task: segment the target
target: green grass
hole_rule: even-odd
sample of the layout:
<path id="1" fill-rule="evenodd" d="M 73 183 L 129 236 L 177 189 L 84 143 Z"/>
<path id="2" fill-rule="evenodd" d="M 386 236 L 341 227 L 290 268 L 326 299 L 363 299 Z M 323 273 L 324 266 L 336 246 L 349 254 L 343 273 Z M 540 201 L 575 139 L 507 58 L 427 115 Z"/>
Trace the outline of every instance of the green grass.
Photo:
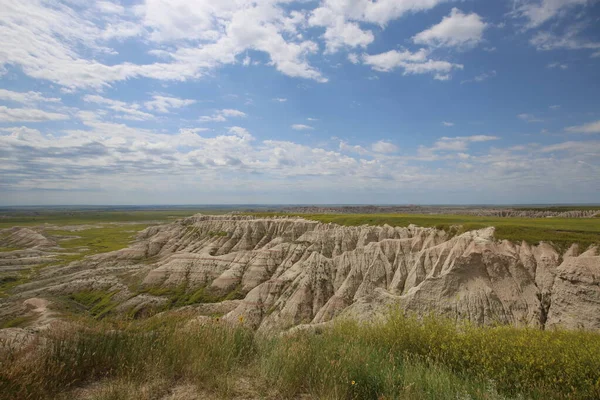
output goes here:
<path id="1" fill-rule="evenodd" d="M 129 211 L 82 210 L 65 210 L 55 211 L 49 210 L 31 211 L 5 211 L 0 213 L 3 217 L 0 221 L 0 229 L 16 226 L 34 226 L 43 224 L 68 225 L 96 224 L 100 223 L 121 222 L 147 222 L 152 221 L 161 222 L 165 222 L 190 216 L 200 212 L 221 213 L 225 211 L 219 210 L 194 209 L 151 210 Z"/>
<path id="2" fill-rule="evenodd" d="M 174 288 L 164 288 L 148 287 L 138 291 L 141 293 L 146 293 L 155 296 L 165 297 L 169 300 L 168 304 L 163 308 L 166 310 L 191 305 L 205 303 L 216 303 L 228 300 L 242 299 L 244 296 L 239 287 L 225 294 L 223 294 L 212 291 L 207 287 L 202 287 L 194 289 L 189 289 L 185 283 Z"/>
<path id="3" fill-rule="evenodd" d="M 46 230 L 43 234 L 59 239 L 63 236 L 70 237 L 59 241 L 60 246 L 67 252 L 79 251 L 78 255 L 69 254 L 63 258 L 71 261 L 68 257 L 77 258 L 81 258 L 85 256 L 114 251 L 127 247 L 130 243 L 135 238 L 136 234 L 149 226 L 148 224 L 133 224 L 129 225 L 105 225 L 99 228 L 92 228 L 78 231 L 58 230 Z"/>
<path id="4" fill-rule="evenodd" d="M 0 325 L 0 329 L 4 328 L 21 327 L 25 326 L 32 322 L 36 319 L 36 317 L 32 315 L 28 315 L 26 316 L 22 316 L 16 317 L 6 321 Z"/>
<path id="5" fill-rule="evenodd" d="M 319 221 L 325 223 L 334 223 L 347 226 L 374 225 L 387 225 L 403 227 L 413 224 L 424 227 L 434 227 L 451 232 L 451 226 L 461 226 L 454 232 L 458 234 L 467 231 L 492 226 L 496 228 L 496 238 L 501 240 L 505 239 L 514 242 L 526 241 L 531 244 L 536 244 L 541 241 L 550 242 L 563 250 L 573 243 L 578 243 L 585 248 L 593 244 L 600 245 L 600 220 L 593 218 L 524 218 L 486 217 L 451 215 L 389 214 L 301 214 L 303 218 Z M 252 215 L 262 216 L 282 215 L 286 214 L 261 213 Z"/>
<path id="6" fill-rule="evenodd" d="M 98 398 L 154 398 L 141 395 L 143 387 L 161 392 L 179 384 L 190 384 L 205 392 L 209 390 L 218 398 L 227 398 L 236 394 L 231 390 L 240 379 L 248 379 L 256 392 L 266 394 L 273 398 L 297 398 L 302 395 L 322 399 L 488 399 L 522 398 L 543 400 L 562 399 L 597 399 L 600 395 L 600 334 L 592 332 L 524 330 L 511 327 L 474 327 L 431 316 L 421 320 L 393 313 L 388 320 L 368 325 L 344 321 L 314 333 L 300 332 L 293 335 L 263 337 L 238 324 L 229 325 L 217 319 L 204 323 L 188 324 L 193 313 L 156 317 L 138 321 L 106 320 L 79 320 L 70 328 L 42 332 L 45 339 L 20 351 L 0 347 L 0 399 L 29 399 L 70 398 L 69 389 L 94 383 L 104 383 Z"/>
<path id="7" fill-rule="evenodd" d="M 69 298 L 74 301 L 79 305 L 85 308 L 92 317 L 99 319 L 105 317 L 112 309 L 118 305 L 118 303 L 112 301 L 112 297 L 118 292 L 111 292 L 94 290 L 96 291 L 84 291 L 71 294 Z"/>

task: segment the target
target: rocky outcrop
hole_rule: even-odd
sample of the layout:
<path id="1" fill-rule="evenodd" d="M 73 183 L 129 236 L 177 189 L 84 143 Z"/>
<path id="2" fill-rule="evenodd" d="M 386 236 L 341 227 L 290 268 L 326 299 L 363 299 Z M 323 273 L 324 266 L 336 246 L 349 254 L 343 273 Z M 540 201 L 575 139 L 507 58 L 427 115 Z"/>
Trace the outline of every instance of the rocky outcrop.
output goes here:
<path id="1" fill-rule="evenodd" d="M 547 323 L 547 327 L 564 327 L 574 329 L 591 328 L 600 328 L 600 259 L 598 249 L 594 247 L 579 256 L 567 256 L 556 272 L 556 276 L 551 297 L 552 302 L 549 311 Z"/>
<path id="2" fill-rule="evenodd" d="M 546 242 L 536 245 L 495 240 L 493 227 L 453 236 L 435 228 L 376 226 L 345 227 L 296 218 L 261 218 L 233 215 L 209 216 L 198 215 L 169 224 L 151 227 L 142 232 L 131 247 L 115 252 L 94 256 L 62 268 L 42 272 L 40 280 L 24 286 L 21 296 L 28 297 L 85 290 L 119 291 L 113 298 L 123 303 L 119 310 L 139 310 L 151 303 L 165 304 L 155 296 L 133 293 L 125 280 L 138 279 L 141 291 L 159 288 L 192 292 L 201 290 L 215 299 L 243 298 L 211 309 L 225 311 L 224 320 L 244 323 L 262 331 L 283 330 L 302 324 L 323 324 L 339 316 L 368 319 L 384 314 L 391 308 L 404 309 L 422 314 L 434 312 L 484 325 L 499 324 L 539 327 L 600 328 L 600 257 L 593 248 L 581 254 L 575 246 L 563 255 Z"/>
<path id="3" fill-rule="evenodd" d="M 6 229 L 0 231 L 0 247 L 7 247 L 30 248 L 53 247 L 57 245 L 54 241 L 49 239 L 40 233 L 28 228 L 15 227 L 15 228 Z"/>

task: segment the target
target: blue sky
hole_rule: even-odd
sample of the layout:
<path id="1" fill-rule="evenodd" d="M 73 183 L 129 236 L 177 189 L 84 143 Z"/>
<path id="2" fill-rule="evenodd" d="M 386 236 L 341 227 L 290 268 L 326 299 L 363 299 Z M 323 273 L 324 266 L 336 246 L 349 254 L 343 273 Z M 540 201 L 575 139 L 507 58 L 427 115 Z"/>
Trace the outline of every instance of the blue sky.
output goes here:
<path id="1" fill-rule="evenodd" d="M 0 29 L 0 205 L 66 204 L 407 203 L 441 204 L 460 203 L 600 203 L 600 2 L 591 0 L 452 1 L 448 0 L 261 0 L 226 0 L 64 1 L 2 0 Z"/>

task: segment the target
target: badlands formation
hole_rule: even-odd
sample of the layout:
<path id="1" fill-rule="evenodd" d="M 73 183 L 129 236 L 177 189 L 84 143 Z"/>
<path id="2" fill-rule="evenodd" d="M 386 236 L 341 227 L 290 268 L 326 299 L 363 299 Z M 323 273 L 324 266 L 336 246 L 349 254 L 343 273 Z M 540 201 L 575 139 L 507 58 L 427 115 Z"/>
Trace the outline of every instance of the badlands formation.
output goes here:
<path id="1" fill-rule="evenodd" d="M 339 316 L 367 320 L 384 315 L 391 309 L 401 309 L 420 314 L 439 313 L 458 320 L 468 320 L 480 325 L 501 324 L 549 328 L 600 329 L 600 253 L 596 247 L 581 249 L 574 245 L 562 255 L 547 242 L 536 245 L 495 240 L 493 228 L 467 232 L 457 236 L 433 228 L 376 226 L 345 227 L 297 218 L 261 218 L 237 215 L 197 215 L 168 224 L 149 227 L 138 235 L 137 240 L 126 249 L 88 257 L 61 267 L 41 269 L 34 280 L 17 287 L 13 295 L 0 303 L 0 318 L 46 307 L 45 301 L 32 299 L 54 299 L 90 290 L 112 293 L 111 301 L 117 303 L 111 312 L 139 315 L 152 310 L 164 310 L 170 302 L 164 294 L 174 290 L 203 293 L 210 296 L 214 303 L 188 305 L 200 315 L 222 315 L 223 320 L 244 323 L 260 331 L 279 331 L 297 327 L 320 326 Z M 56 242 L 24 227 L 3 232 L 3 246 L 15 245 L 26 246 L 30 261 L 7 252 L 0 259 L 0 269 L 16 268 L 23 263 L 34 264 L 49 257 Z"/>

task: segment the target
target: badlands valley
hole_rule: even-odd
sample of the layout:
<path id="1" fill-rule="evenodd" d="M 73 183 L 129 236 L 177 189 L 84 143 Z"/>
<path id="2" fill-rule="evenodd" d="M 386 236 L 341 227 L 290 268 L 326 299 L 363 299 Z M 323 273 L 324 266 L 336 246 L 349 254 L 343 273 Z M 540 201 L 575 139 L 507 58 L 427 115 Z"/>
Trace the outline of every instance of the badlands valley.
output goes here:
<path id="1" fill-rule="evenodd" d="M 309 207 L 283 210 L 223 211 L 171 210 L 149 211 L 73 210 L 9 211 L 0 220 L 0 398 L 142 398 L 173 399 L 218 398 L 598 398 L 600 391 L 600 277 L 600 212 L 592 208 L 544 209 L 459 210 L 396 214 L 397 210 L 354 207 L 350 209 Z"/>

